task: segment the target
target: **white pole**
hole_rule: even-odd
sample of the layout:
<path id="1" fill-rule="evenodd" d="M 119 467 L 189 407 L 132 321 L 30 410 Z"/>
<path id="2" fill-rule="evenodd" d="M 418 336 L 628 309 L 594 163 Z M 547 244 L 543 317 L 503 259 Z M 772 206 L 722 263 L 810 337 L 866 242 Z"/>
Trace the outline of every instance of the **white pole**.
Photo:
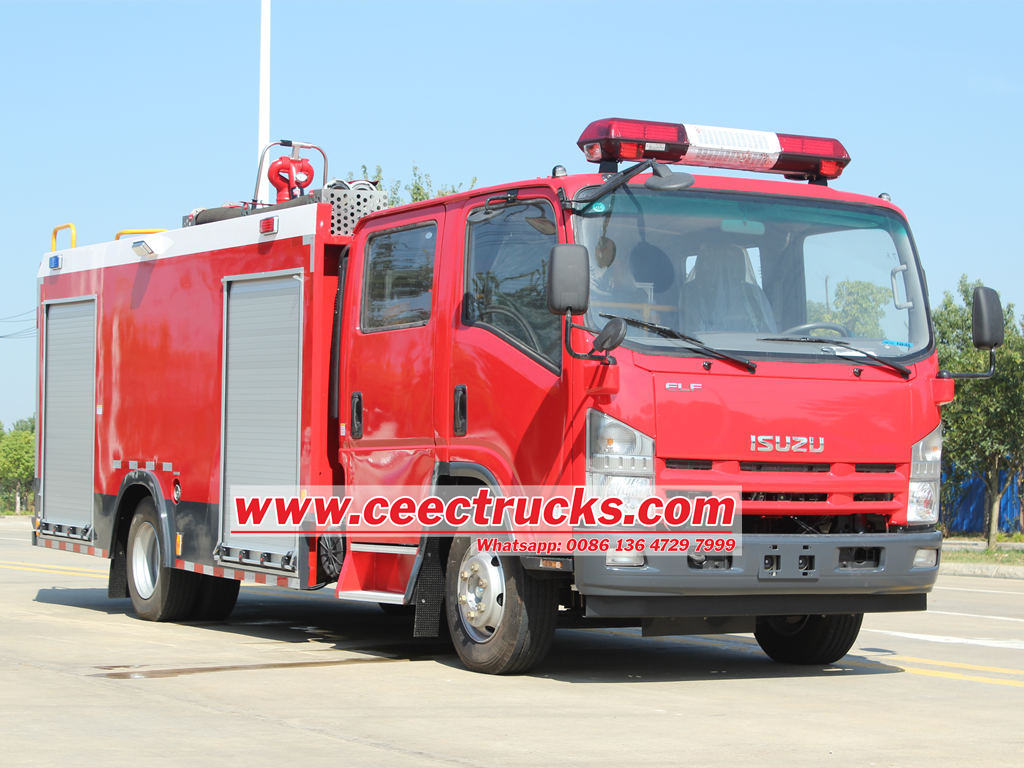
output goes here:
<path id="1" fill-rule="evenodd" d="M 270 142 L 270 8 L 271 0 L 261 0 L 260 31 L 259 99 L 258 133 L 257 164 L 263 150 Z M 259 181 L 258 200 L 269 202 L 269 187 L 264 168 Z"/>

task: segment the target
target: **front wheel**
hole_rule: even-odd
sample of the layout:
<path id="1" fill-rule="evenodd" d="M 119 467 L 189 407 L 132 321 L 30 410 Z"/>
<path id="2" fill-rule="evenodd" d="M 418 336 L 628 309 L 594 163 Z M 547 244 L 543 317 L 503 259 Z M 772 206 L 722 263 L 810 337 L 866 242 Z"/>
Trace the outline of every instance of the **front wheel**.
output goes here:
<path id="1" fill-rule="evenodd" d="M 502 558 L 490 552 L 480 552 L 469 538 L 461 537 L 453 541 L 447 561 L 445 580 L 445 611 L 453 643 L 462 662 L 471 670 L 493 674 L 506 674 L 526 671 L 542 659 L 551 645 L 557 615 L 557 583 L 533 578 L 524 571 L 518 558 L 510 557 Z"/>
<path id="2" fill-rule="evenodd" d="M 843 615 L 811 615 L 758 617 L 754 634 L 759 645 L 769 657 L 776 661 L 784 663 L 810 665 L 824 665 L 833 663 L 846 655 L 856 640 L 862 623 L 863 614 Z"/>
<path id="3" fill-rule="evenodd" d="M 164 555 L 159 532 L 160 524 L 153 500 L 147 497 L 138 503 L 129 528 L 127 550 L 127 578 L 130 597 L 136 614 L 141 618 L 153 621 L 170 621 L 188 616 L 195 606 L 199 584 L 198 574 L 163 567 Z"/>

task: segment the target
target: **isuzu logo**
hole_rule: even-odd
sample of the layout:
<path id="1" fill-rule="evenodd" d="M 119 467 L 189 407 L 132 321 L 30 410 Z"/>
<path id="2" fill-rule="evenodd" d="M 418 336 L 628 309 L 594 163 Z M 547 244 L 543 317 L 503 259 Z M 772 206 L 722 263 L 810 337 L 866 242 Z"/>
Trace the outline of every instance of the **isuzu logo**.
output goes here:
<path id="1" fill-rule="evenodd" d="M 824 449 L 824 438 L 820 436 L 781 435 L 750 435 L 750 450 L 757 452 L 794 452 L 821 453 Z"/>

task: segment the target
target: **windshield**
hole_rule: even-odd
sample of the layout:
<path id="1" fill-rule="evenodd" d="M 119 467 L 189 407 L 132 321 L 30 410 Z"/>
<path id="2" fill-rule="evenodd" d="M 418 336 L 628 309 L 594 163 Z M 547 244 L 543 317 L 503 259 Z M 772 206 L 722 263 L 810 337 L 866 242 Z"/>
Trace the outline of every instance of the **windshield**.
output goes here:
<path id="1" fill-rule="evenodd" d="M 655 323 L 695 336 L 715 348 L 773 355 L 849 358 L 858 354 L 848 344 L 882 358 L 908 357 L 927 348 L 930 336 L 923 290 L 911 241 L 902 218 L 889 210 L 856 205 L 732 193 L 651 191 L 639 186 L 625 186 L 575 214 L 576 240 L 587 247 L 591 258 L 591 303 L 586 322 L 593 328 L 604 325 L 603 312 Z M 695 354 L 677 341 L 630 324 L 626 344 L 664 353 Z M 779 341 L 784 336 L 845 341 L 847 346 Z"/>

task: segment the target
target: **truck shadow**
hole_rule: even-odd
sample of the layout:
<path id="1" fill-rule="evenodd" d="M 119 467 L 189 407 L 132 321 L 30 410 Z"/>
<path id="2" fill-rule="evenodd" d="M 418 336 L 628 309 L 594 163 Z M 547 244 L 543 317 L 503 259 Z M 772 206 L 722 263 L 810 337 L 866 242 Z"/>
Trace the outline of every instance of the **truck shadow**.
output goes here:
<path id="1" fill-rule="evenodd" d="M 394 661 L 429 661 L 449 667 L 454 674 L 467 674 L 447 638 L 412 639 L 412 616 L 388 615 L 375 605 L 338 602 L 330 591 L 300 594 L 246 586 L 231 617 L 225 622 L 178 622 L 178 626 L 213 632 L 241 642 L 255 640 L 300 645 L 305 652 L 315 645 L 326 652 L 341 651 L 347 656 L 310 662 L 308 654 L 295 661 L 166 669 L 111 666 L 98 668 L 100 676 L 115 678 L 165 677 L 233 671 L 314 666 L 324 667 Z M 631 628 L 607 629 L 558 629 L 549 655 L 527 676 L 576 683 L 615 683 L 684 682 L 729 679 L 784 679 L 818 677 L 856 677 L 903 672 L 901 668 L 875 658 L 889 651 L 872 649 L 873 658 L 851 654 L 829 667 L 801 667 L 770 662 L 749 635 L 721 635 L 644 638 Z M 48 588 L 37 591 L 36 602 L 80 608 L 135 622 L 128 599 L 108 599 L 105 589 Z M 161 625 L 152 625 L 154 633 L 162 631 Z"/>

